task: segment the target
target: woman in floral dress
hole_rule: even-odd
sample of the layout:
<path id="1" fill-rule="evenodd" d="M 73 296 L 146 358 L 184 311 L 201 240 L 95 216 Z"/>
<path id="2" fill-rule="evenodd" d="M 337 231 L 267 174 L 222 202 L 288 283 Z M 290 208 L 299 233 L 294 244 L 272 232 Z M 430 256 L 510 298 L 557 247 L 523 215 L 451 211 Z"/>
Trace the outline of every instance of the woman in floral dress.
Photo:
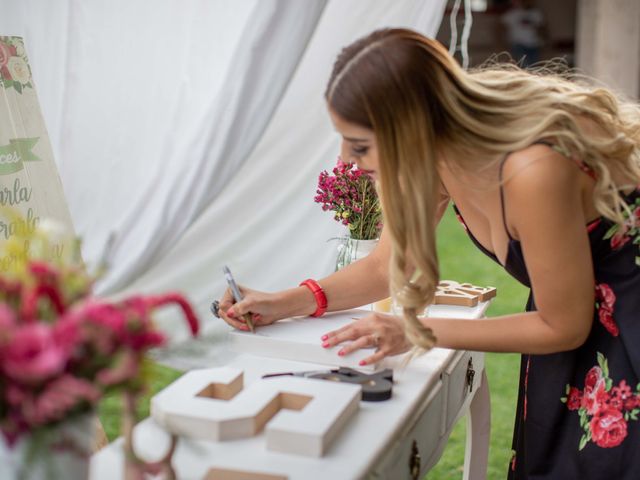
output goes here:
<path id="1" fill-rule="evenodd" d="M 342 139 L 342 159 L 356 164 L 377 180 L 383 206 L 384 228 L 378 247 L 370 256 L 318 281 L 305 281 L 301 286 L 270 294 L 244 288 L 245 299 L 235 305 L 228 291 L 221 302 L 221 316 L 235 328 L 247 329 L 240 315 L 251 313 L 259 326 L 293 315 L 320 315 L 326 310 L 342 310 L 375 301 L 391 293 L 404 312 L 401 316 L 374 313 L 344 328 L 324 335 L 320 340 L 326 348 L 347 342 L 339 351 L 340 356 L 374 344 L 378 350 L 363 363 L 372 363 L 415 346 L 425 349 L 440 346 L 457 349 L 523 353 L 510 477 L 544 479 L 633 479 L 640 477 L 640 195 L 640 107 L 605 90 L 555 75 L 525 72 L 513 66 L 497 66 L 473 72 L 464 72 L 438 43 L 406 29 L 379 30 L 345 48 L 337 59 L 326 92 L 329 114 Z M 476 245 L 532 291 L 526 312 L 478 320 L 423 318 L 418 315 L 432 299 L 439 277 L 435 237 L 435 225 L 451 200 Z"/>

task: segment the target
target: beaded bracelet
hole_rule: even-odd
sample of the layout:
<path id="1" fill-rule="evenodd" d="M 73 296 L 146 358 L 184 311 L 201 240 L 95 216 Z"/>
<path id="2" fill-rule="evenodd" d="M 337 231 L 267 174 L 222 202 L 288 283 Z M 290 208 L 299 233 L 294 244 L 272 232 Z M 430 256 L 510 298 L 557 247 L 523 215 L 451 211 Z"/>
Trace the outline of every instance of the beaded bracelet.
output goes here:
<path id="1" fill-rule="evenodd" d="M 300 283 L 300 286 L 306 286 L 313 294 L 316 300 L 317 306 L 316 311 L 310 316 L 315 317 L 320 317 L 326 312 L 327 308 L 327 299 L 324 291 L 317 281 L 311 279 L 307 279 Z"/>

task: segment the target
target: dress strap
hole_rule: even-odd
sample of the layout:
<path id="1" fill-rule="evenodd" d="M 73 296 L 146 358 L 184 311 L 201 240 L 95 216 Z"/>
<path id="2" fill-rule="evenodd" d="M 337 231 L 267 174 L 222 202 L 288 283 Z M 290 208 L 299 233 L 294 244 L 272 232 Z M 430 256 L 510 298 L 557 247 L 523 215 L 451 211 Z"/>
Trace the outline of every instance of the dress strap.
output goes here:
<path id="1" fill-rule="evenodd" d="M 587 164 L 571 155 L 563 148 L 547 140 L 538 140 L 532 143 L 545 145 L 574 162 L 581 170 L 595 180 L 597 180 L 597 177 L 595 173 Z M 508 228 L 506 217 L 505 203 L 503 187 L 503 167 L 511 152 L 508 152 L 499 165 L 499 175 L 500 197 L 503 223 L 505 231 L 509 239 L 515 241 Z"/>

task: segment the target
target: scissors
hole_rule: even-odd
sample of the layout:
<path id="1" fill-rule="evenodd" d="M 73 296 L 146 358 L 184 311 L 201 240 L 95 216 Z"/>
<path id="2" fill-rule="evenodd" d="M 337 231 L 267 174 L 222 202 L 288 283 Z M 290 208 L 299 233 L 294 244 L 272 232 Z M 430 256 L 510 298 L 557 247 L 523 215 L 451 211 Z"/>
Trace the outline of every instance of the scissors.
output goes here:
<path id="1" fill-rule="evenodd" d="M 371 374 L 366 374 L 356 370 L 346 367 L 337 368 L 339 369 L 276 373 L 263 375 L 263 378 L 267 378 L 283 376 L 293 376 L 357 384 L 362 385 L 362 401 L 375 402 L 387 400 L 392 397 L 393 375 L 393 369 L 387 369 Z"/>

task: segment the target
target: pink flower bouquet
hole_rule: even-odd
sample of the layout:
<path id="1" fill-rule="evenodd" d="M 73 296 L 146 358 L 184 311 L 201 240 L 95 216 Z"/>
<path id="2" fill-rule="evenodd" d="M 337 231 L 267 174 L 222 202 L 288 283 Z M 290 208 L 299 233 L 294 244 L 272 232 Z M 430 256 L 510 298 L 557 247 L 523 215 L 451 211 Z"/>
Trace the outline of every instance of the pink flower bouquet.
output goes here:
<path id="1" fill-rule="evenodd" d="M 150 348 L 161 346 L 165 341 L 164 335 L 154 328 L 151 318 L 153 310 L 173 303 L 181 308 L 193 335 L 198 333 L 198 321 L 188 303 L 181 295 L 173 293 L 159 296 L 135 296 L 119 301 L 109 301 L 90 296 L 94 279 L 81 265 L 46 254 L 46 249 L 38 248 L 44 259 L 33 258 L 35 247 L 42 244 L 42 238 L 34 240 L 34 231 L 24 236 L 10 238 L 0 251 L 4 265 L 11 265 L 10 269 L 0 273 L 0 428 L 8 444 L 13 444 L 21 435 L 57 425 L 73 416 L 89 413 L 106 393 L 118 389 L 135 395 L 145 388 L 144 367 L 145 355 Z"/>
<path id="2" fill-rule="evenodd" d="M 379 200 L 373 180 L 361 170 L 354 168 L 354 163 L 345 163 L 338 159 L 337 164 L 333 169 L 331 176 L 327 171 L 323 171 L 319 174 L 317 193 L 313 201 L 322 204 L 322 209 L 326 211 L 330 210 L 334 212 L 334 219 L 348 227 L 351 238 L 357 240 L 372 240 L 378 238 L 382 227 L 382 214 Z"/>

